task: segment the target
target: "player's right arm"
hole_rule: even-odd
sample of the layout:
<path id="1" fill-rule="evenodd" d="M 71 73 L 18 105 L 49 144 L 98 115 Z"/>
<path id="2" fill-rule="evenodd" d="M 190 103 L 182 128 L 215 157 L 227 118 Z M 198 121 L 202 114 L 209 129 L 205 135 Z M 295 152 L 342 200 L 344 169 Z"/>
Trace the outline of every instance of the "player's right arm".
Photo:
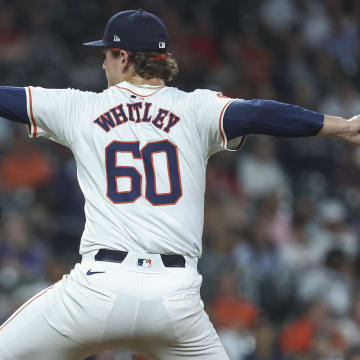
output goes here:
<path id="1" fill-rule="evenodd" d="M 204 155 L 207 157 L 223 148 L 232 150 L 242 144 L 241 139 L 250 134 L 258 134 L 285 137 L 325 136 L 344 140 L 356 144 L 360 144 L 360 115 L 348 120 L 343 118 L 326 115 L 306 109 L 300 106 L 269 100 L 256 99 L 250 100 L 231 99 L 213 91 L 200 89 L 192 92 L 193 106 L 193 116 L 198 132 Z"/>
<path id="2" fill-rule="evenodd" d="M 356 116 L 348 120 L 341 117 L 337 117 L 326 115 L 306 109 L 300 106 L 269 100 L 264 100 L 256 99 L 254 100 L 237 100 L 230 104 L 224 115 L 223 123 L 224 131 L 229 139 L 242 135 L 255 134 L 290 137 L 323 136 L 335 138 L 347 141 L 356 144 L 360 144 L 360 116 Z"/>
<path id="3" fill-rule="evenodd" d="M 357 115 L 348 120 L 341 117 L 338 117 L 326 115 L 324 117 L 324 124 L 321 130 L 319 131 L 318 136 L 323 136 L 336 138 L 360 145 L 360 115 Z"/>
<path id="4" fill-rule="evenodd" d="M 96 94 L 72 89 L 47 89 L 39 87 L 0 87 L 0 116 L 10 120 L 28 125 L 30 137 L 36 137 L 43 136 L 62 144 L 71 148 L 81 126 L 81 119 L 85 118 L 84 113 L 91 113 L 92 106 L 95 100 Z"/>
<path id="5" fill-rule="evenodd" d="M 24 87 L 16 87 L 0 86 L 0 116 L 9 120 L 28 125 L 30 125 L 27 110 L 26 92 Z"/>

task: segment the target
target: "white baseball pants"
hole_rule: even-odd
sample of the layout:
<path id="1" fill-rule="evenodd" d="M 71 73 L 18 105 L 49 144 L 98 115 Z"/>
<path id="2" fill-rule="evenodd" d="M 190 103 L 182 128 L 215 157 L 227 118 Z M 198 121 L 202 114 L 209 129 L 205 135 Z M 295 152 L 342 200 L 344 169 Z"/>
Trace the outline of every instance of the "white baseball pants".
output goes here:
<path id="1" fill-rule="evenodd" d="M 143 355 L 153 360 L 199 359 L 204 360 L 230 360 L 203 308 L 203 304 L 200 298 L 200 288 L 202 277 L 197 272 L 195 259 L 186 258 L 186 268 L 165 268 L 159 254 L 129 253 L 122 263 L 114 263 L 94 260 L 95 252 L 82 257 L 82 262 L 76 265 L 69 275 L 65 275 L 61 281 L 37 294 L 12 315 L 0 328 L 0 360 L 78 360 L 107 349 L 127 349 Z M 137 261 L 144 258 L 148 261 Z"/>

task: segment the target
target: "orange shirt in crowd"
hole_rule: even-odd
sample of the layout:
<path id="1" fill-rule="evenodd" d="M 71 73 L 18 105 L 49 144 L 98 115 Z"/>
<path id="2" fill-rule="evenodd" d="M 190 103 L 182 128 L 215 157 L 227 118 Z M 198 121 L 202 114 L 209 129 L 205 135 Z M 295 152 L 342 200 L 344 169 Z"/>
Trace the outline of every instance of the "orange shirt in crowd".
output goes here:
<path id="1" fill-rule="evenodd" d="M 11 153 L 6 156 L 0 166 L 0 178 L 2 187 L 6 189 L 11 190 L 21 187 L 26 187 L 35 188 L 41 185 L 47 184 L 51 179 L 53 172 L 52 166 L 46 156 L 36 150 L 32 150 L 27 154 Z"/>
<path id="2" fill-rule="evenodd" d="M 308 352 L 311 348 L 312 344 L 312 340 L 315 335 L 316 331 L 316 326 L 312 322 L 308 316 L 301 318 L 293 323 L 286 326 L 281 336 L 281 348 L 283 352 L 288 353 L 304 353 Z"/>
<path id="3" fill-rule="evenodd" d="M 259 312 L 256 306 L 249 301 L 241 298 L 236 298 L 232 299 L 228 298 L 219 298 L 212 304 L 212 312 L 217 326 L 224 328 L 233 328 L 239 325 L 248 329 L 250 329 L 254 327 L 258 318 L 258 314 Z"/>

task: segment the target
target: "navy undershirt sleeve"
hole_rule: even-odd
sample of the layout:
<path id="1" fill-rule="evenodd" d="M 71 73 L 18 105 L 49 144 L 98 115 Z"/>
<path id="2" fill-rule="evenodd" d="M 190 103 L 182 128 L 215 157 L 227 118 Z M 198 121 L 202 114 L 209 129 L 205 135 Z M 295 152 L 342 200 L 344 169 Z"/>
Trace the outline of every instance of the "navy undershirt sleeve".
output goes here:
<path id="1" fill-rule="evenodd" d="M 237 100 L 230 104 L 226 110 L 223 119 L 223 127 L 228 140 L 244 135 L 253 134 L 260 134 L 284 137 L 294 137 L 315 136 L 323 126 L 324 115 L 320 113 L 308 110 L 299 106 L 268 100 L 263 100 L 256 99 L 252 100 Z"/>
<path id="2" fill-rule="evenodd" d="M 0 116 L 9 120 L 25 124 L 29 124 L 29 120 L 27 112 L 26 93 L 24 87 L 14 87 L 0 86 Z"/>

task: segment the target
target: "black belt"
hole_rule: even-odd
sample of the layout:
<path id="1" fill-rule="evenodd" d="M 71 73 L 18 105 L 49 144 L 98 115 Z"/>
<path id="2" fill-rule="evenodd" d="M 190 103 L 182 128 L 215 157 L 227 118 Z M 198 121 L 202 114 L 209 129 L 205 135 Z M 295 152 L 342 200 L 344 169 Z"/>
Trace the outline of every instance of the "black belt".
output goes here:
<path id="1" fill-rule="evenodd" d="M 104 261 L 111 262 L 122 263 L 127 256 L 128 252 L 114 250 L 104 249 L 100 249 L 95 256 L 95 261 Z M 182 255 L 178 255 L 174 254 L 168 255 L 161 254 L 160 256 L 165 267 L 185 267 L 185 259 Z"/>

